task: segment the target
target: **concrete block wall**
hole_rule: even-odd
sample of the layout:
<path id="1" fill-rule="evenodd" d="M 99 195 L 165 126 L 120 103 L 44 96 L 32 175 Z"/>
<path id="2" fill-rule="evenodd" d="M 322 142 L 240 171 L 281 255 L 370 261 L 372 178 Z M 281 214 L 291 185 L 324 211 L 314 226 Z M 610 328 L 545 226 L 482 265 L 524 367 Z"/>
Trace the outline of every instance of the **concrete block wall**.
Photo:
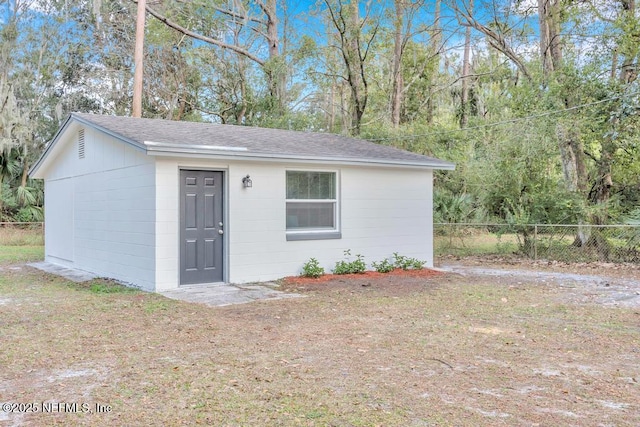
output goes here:
<path id="1" fill-rule="evenodd" d="M 392 256 L 393 252 L 425 260 L 432 266 L 432 171 L 421 169 L 384 168 L 266 162 L 236 161 L 225 162 L 190 159 L 158 158 L 156 172 L 157 240 L 156 257 L 158 290 L 178 287 L 179 255 L 179 168 L 224 170 L 226 183 L 225 190 L 225 240 L 226 280 L 235 283 L 271 280 L 300 273 L 303 264 L 311 257 L 317 258 L 329 273 L 336 261 L 341 260 L 345 249 L 364 255 L 368 264 Z M 286 241 L 286 170 L 315 170 L 336 172 L 338 177 L 339 210 L 342 239 Z M 241 180 L 247 173 L 252 177 L 253 188 L 243 188 Z"/>
<path id="2" fill-rule="evenodd" d="M 85 158 L 78 157 L 76 130 L 66 134 L 65 147 L 48 176 L 45 186 L 45 257 L 47 261 L 76 268 L 131 283 L 148 290 L 155 290 L 155 162 L 141 151 L 113 139 L 100 132 L 85 129 Z"/>

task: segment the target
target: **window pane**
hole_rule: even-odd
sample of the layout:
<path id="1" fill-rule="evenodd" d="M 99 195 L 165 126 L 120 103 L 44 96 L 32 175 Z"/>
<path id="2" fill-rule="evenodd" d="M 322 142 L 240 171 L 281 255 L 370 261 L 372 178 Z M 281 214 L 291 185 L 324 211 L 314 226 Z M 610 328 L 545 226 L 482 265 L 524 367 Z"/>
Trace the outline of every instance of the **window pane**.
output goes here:
<path id="1" fill-rule="evenodd" d="M 336 192 L 335 173 L 331 172 L 311 172 L 287 171 L 287 190 L 286 199 L 336 199 Z"/>
<path id="2" fill-rule="evenodd" d="M 332 173 L 320 173 L 319 176 L 319 184 L 318 199 L 335 199 L 335 195 L 334 174 Z"/>
<path id="3" fill-rule="evenodd" d="M 299 229 L 314 228 L 335 229 L 335 202 L 310 203 L 300 202 L 288 202 L 286 205 L 286 229 Z"/>
<path id="4" fill-rule="evenodd" d="M 287 199 L 297 199 L 301 198 L 302 187 L 302 183 L 303 179 L 306 179 L 306 172 L 287 172 Z"/>

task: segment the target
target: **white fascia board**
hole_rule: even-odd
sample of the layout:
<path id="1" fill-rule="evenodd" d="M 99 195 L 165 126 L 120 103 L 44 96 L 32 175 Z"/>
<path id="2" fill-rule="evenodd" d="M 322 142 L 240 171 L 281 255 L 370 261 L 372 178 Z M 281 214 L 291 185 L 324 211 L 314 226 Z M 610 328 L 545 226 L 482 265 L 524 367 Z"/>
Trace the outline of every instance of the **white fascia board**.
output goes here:
<path id="1" fill-rule="evenodd" d="M 195 151 L 203 153 L 216 152 L 214 151 L 231 152 L 246 152 L 249 150 L 245 147 L 220 146 L 206 145 L 190 145 L 167 143 L 162 142 L 144 141 L 144 144 L 147 150 L 155 150 L 158 146 L 160 150 L 165 149 L 175 149 L 180 151 L 183 149 L 189 150 L 189 152 Z"/>
<path id="2" fill-rule="evenodd" d="M 221 147 L 158 143 L 144 141 L 148 155 L 159 156 L 199 158 L 221 160 L 237 159 L 249 161 L 274 162 L 292 161 L 303 163 L 324 163 L 348 165 L 368 165 L 384 167 L 404 167 L 443 170 L 455 170 L 455 164 L 446 162 L 439 163 L 417 162 L 397 160 L 371 159 L 362 159 L 342 157 L 316 157 L 282 154 L 260 153 L 254 153 L 243 147 Z"/>

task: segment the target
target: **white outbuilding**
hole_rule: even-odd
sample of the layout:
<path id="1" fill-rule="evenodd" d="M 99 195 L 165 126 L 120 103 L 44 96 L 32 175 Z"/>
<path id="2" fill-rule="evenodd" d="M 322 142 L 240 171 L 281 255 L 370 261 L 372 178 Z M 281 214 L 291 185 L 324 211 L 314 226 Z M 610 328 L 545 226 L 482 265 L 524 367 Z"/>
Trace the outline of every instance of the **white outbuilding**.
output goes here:
<path id="1" fill-rule="evenodd" d="M 452 163 L 362 140 L 337 135 L 239 126 L 71 113 L 29 174 L 45 181 L 45 261 L 122 281 L 150 291 L 163 291 L 194 284 L 258 282 L 300 274 L 303 264 L 313 257 L 329 272 L 346 250 L 363 255 L 368 263 L 390 257 L 394 252 L 427 261 L 427 266 L 433 266 L 432 186 L 434 169 L 454 169 Z"/>

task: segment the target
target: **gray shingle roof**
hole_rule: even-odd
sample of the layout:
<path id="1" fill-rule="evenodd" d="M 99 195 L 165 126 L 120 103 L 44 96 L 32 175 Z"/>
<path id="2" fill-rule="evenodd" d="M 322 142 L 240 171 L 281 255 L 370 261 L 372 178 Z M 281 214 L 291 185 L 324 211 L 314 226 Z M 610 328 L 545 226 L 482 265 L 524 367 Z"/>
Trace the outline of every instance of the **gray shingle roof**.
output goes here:
<path id="1" fill-rule="evenodd" d="M 249 158 L 292 159 L 315 160 L 328 162 L 399 165 L 440 169 L 454 169 L 454 164 L 434 158 L 359 139 L 328 133 L 316 133 L 231 125 L 111 116 L 80 113 L 72 113 L 67 123 L 76 120 L 88 126 L 99 129 L 130 144 L 136 145 L 148 152 L 166 152 L 178 155 L 185 153 Z"/>
<path id="2" fill-rule="evenodd" d="M 247 149 L 238 155 L 245 156 L 260 154 L 277 158 L 310 158 L 344 160 L 354 160 L 362 162 L 405 163 L 451 169 L 453 164 L 430 157 L 359 139 L 328 133 L 316 133 L 231 125 L 123 117 L 73 113 L 72 116 L 121 136 L 137 144 L 144 145 L 145 141 L 173 145 L 180 151 L 179 147 L 208 146 L 229 147 Z"/>

